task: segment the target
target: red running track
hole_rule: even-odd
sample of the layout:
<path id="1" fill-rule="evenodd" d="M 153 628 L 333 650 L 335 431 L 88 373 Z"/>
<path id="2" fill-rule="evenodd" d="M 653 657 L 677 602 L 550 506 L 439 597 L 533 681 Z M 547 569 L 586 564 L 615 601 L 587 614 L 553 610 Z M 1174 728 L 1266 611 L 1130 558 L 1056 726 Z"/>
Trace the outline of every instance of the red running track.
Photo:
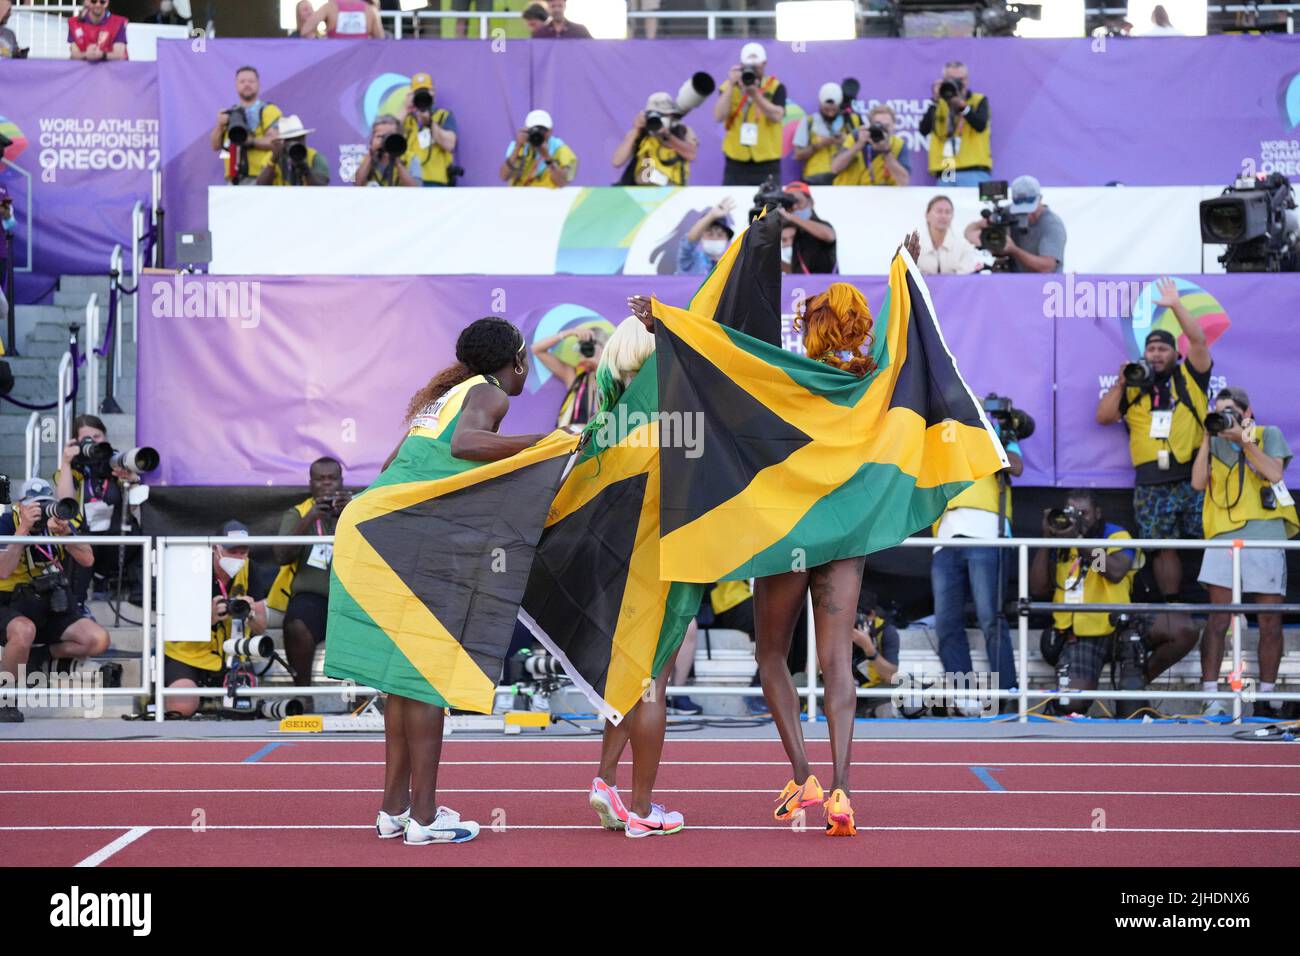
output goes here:
<path id="1" fill-rule="evenodd" d="M 0 857 L 6 864 L 34 866 L 327 865 L 1144 865 L 1148 866 L 1291 865 L 1300 857 L 1300 749 L 1281 744 L 1221 742 L 965 741 L 859 741 L 854 748 L 854 800 L 860 837 L 827 839 L 818 813 L 801 832 L 771 821 L 772 799 L 790 774 L 778 742 L 767 740 L 668 740 L 657 798 L 686 815 L 686 831 L 634 842 L 599 829 L 584 797 L 598 756 L 599 738 L 447 739 L 439 798 L 485 826 L 472 844 L 415 848 L 376 839 L 372 824 L 381 796 L 383 748 L 381 740 L 288 738 L 272 740 L 0 742 Z M 810 741 L 810 755 L 829 784 L 828 744 Z"/>

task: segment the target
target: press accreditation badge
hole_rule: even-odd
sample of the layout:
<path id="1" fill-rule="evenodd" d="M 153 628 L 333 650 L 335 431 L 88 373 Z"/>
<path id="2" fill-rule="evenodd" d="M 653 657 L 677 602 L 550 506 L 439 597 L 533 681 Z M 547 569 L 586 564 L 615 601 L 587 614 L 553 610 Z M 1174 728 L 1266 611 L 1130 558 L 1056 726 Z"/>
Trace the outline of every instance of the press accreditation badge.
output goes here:
<path id="1" fill-rule="evenodd" d="M 328 570 L 332 560 L 333 546 L 330 544 L 319 543 L 313 546 L 307 562 L 308 566 L 324 570 Z"/>
<path id="2" fill-rule="evenodd" d="M 646 168 L 645 173 L 645 180 L 648 184 L 658 186 L 666 186 L 670 183 L 667 175 L 657 167 L 651 165 Z"/>
<path id="3" fill-rule="evenodd" d="M 1272 485 L 1277 505 L 1284 508 L 1293 506 L 1295 503 L 1293 498 L 1286 486 L 1285 482 L 1281 481 Z"/>
<path id="4" fill-rule="evenodd" d="M 431 130 L 427 129 L 420 129 L 417 135 L 418 144 L 421 149 L 428 149 L 432 144 L 432 135 Z"/>
<path id="5" fill-rule="evenodd" d="M 758 124 L 751 122 L 746 122 L 741 125 L 739 133 L 739 145 L 752 147 L 758 144 L 759 136 Z"/>
<path id="6" fill-rule="evenodd" d="M 1149 437 L 1155 439 L 1168 439 L 1171 433 L 1173 414 L 1172 410 L 1152 411 Z"/>
<path id="7" fill-rule="evenodd" d="M 84 512 L 88 530 L 97 533 L 109 530 L 113 508 L 108 503 L 101 501 L 87 501 L 84 505 Z"/>
<path id="8" fill-rule="evenodd" d="M 1074 582 L 1067 582 L 1067 586 L 1064 592 L 1064 603 L 1070 605 L 1079 605 L 1084 603 L 1084 586 L 1085 574 L 1079 573 Z"/>

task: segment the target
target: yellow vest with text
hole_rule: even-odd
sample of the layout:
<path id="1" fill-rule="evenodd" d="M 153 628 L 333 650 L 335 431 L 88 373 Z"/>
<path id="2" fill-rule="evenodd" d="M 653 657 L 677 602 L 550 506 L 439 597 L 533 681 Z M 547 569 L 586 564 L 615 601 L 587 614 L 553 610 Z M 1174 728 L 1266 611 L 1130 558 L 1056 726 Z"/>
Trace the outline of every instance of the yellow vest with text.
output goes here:
<path id="1" fill-rule="evenodd" d="M 272 163 L 273 175 L 271 185 L 278 186 L 286 186 L 291 184 L 285 179 L 281 164 L 277 163 Z M 307 146 L 306 165 L 309 170 L 312 168 L 318 153 L 315 149 Z"/>
<path id="2" fill-rule="evenodd" d="M 960 141 L 956 154 L 951 160 L 945 162 L 944 153 L 949 121 L 949 109 L 946 101 L 940 100 L 935 103 L 934 127 L 930 135 L 929 158 L 929 168 L 932 175 L 939 177 L 948 167 L 958 170 L 974 167 L 992 168 L 991 149 L 991 120 L 985 127 L 984 131 L 979 132 L 970 127 L 962 117 L 958 119 L 954 134 Z M 966 101 L 973 111 L 986 98 L 980 93 L 970 93 Z"/>
<path id="3" fill-rule="evenodd" d="M 849 114 L 839 141 L 816 151 L 804 164 L 803 174 L 805 178 L 830 172 L 832 160 L 840 150 L 853 148 L 856 130 L 861 127 L 861 121 L 856 114 Z M 858 185 L 865 173 L 865 166 L 860 151 L 853 156 L 847 167 L 835 176 L 832 185 Z M 812 125 L 815 116 L 811 115 L 800 121 L 808 124 L 810 142 L 813 135 Z"/>
<path id="4" fill-rule="evenodd" d="M 446 184 L 449 180 L 447 170 L 453 163 L 453 153 L 433 142 L 426 148 L 419 145 L 419 124 L 414 116 L 409 115 L 404 120 L 403 129 L 407 139 L 407 152 L 402 158 L 402 163 L 409 168 L 412 157 L 420 162 L 420 177 L 422 181 Z M 431 122 L 441 125 L 446 118 L 449 112 L 445 109 L 437 109 L 432 113 Z"/>
<path id="5" fill-rule="evenodd" d="M 1126 388 L 1124 420 L 1128 428 L 1131 459 L 1135 467 L 1157 460 L 1160 449 L 1168 448 L 1174 459 L 1181 463 L 1190 463 L 1201 443 L 1204 418 L 1208 410 L 1208 398 L 1189 371 L 1185 362 L 1179 362 L 1173 375 L 1180 376 L 1186 392 L 1181 392 L 1176 382 L 1170 381 L 1170 394 L 1174 404 L 1170 435 L 1168 439 L 1151 438 L 1152 402 L 1151 395 L 1138 388 Z M 1191 405 L 1182 400 L 1181 394 L 1186 394 Z"/>
<path id="6" fill-rule="evenodd" d="M 507 184 L 516 187 L 529 187 L 558 188 L 551 175 L 551 168 L 542 163 L 540 155 L 529 144 L 521 156 L 521 168 Z M 576 153 L 565 143 L 551 156 L 561 168 L 572 168 L 572 176 L 576 176 L 577 164 Z"/>
<path id="7" fill-rule="evenodd" d="M 730 91 L 726 130 L 723 142 L 724 155 L 736 161 L 762 163 L 781 159 L 782 149 L 782 121 L 770 121 L 759 111 L 752 101 L 746 101 L 741 108 L 742 96 L 739 86 L 733 86 Z M 740 144 L 740 133 L 742 125 L 748 122 L 756 123 L 758 128 L 757 143 L 753 146 L 745 146 Z M 760 95 L 773 93 L 781 83 L 775 76 L 767 76 L 759 87 Z"/>
<path id="8" fill-rule="evenodd" d="M 1203 512 L 1204 538 L 1209 539 L 1242 528 L 1248 521 L 1282 519 L 1286 522 L 1287 537 L 1294 537 L 1300 530 L 1300 523 L 1295 505 L 1270 509 L 1263 508 L 1260 491 L 1270 485 L 1248 463 L 1243 452 L 1237 463 L 1229 466 L 1216 456 L 1210 453 L 1210 483 L 1204 495 Z M 1257 432 L 1262 433 L 1264 427 L 1256 425 Z"/>
<path id="9" fill-rule="evenodd" d="M 998 496 L 998 480 L 996 475 L 989 475 L 975 481 L 967 488 L 948 502 L 945 511 L 961 508 L 970 508 L 987 511 L 995 514 L 999 511 Z M 1009 522 L 1012 516 L 1012 505 L 1010 484 L 1003 487 L 1004 509 L 1004 517 Z M 937 534 L 943 515 L 932 526 L 932 534 Z"/>
<path id="10" fill-rule="evenodd" d="M 1085 574 L 1083 585 L 1083 603 L 1127 603 L 1131 601 L 1132 583 L 1137 571 L 1142 566 L 1142 554 L 1138 552 L 1128 573 L 1118 582 L 1112 582 L 1099 571 L 1091 570 L 1095 557 L 1091 551 L 1080 552 L 1075 548 L 1059 550 L 1054 571 L 1055 586 L 1052 603 L 1065 605 L 1065 585 L 1074 573 Z M 1081 637 L 1107 636 L 1114 631 L 1108 612 L 1084 612 L 1056 611 L 1052 617 L 1056 629 L 1072 629 L 1075 635 Z M 1108 539 L 1131 539 L 1131 535 L 1122 528 L 1107 534 Z M 1107 553 L 1123 550 L 1123 548 L 1111 548 Z"/>
<path id="11" fill-rule="evenodd" d="M 295 560 L 292 564 L 282 565 L 278 574 L 267 597 L 266 602 L 268 608 L 281 611 L 286 610 L 292 591 L 293 582 L 299 567 L 299 562 Z M 314 498 L 309 497 L 302 502 L 294 506 L 300 517 L 304 516 L 310 511 L 314 504 Z"/>
<path id="12" fill-rule="evenodd" d="M 891 186 L 898 185 L 892 174 L 885 165 L 885 158 L 883 154 L 875 154 L 869 164 L 864 161 L 857 185 L 880 185 Z M 891 137 L 890 142 L 889 153 L 897 160 L 905 145 L 901 138 L 895 135 Z"/>
<path id="13" fill-rule="evenodd" d="M 669 185 L 684 186 L 688 183 L 690 164 L 674 150 L 664 145 L 653 135 L 647 135 L 642 138 L 635 155 L 634 180 L 639 184 L 655 184 L 649 177 L 651 171 L 656 171 L 664 177 Z"/>
<path id="14" fill-rule="evenodd" d="M 224 663 L 223 644 L 230 636 L 230 622 L 228 618 L 212 626 L 210 640 L 206 642 L 198 641 L 170 641 L 165 643 L 165 655 L 174 660 L 203 670 L 220 671 Z M 250 562 L 245 561 L 244 565 L 231 581 L 227 593 L 240 589 L 247 595 L 250 566 Z"/>

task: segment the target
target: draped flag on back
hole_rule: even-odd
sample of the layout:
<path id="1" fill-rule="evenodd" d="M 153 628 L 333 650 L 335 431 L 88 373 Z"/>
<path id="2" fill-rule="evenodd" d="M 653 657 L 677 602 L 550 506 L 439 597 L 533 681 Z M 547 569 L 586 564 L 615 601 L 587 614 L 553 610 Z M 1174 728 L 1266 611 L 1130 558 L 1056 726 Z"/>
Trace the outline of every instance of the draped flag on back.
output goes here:
<path id="1" fill-rule="evenodd" d="M 862 377 L 781 349 L 772 328 L 771 236 L 757 233 L 760 222 L 734 244 L 686 311 L 655 302 L 660 408 L 663 414 L 703 416 L 702 453 L 690 458 L 677 448 L 661 449 L 661 577 L 679 581 L 710 582 L 776 574 L 888 548 L 932 523 L 947 503 L 973 481 L 1008 465 L 1002 447 L 946 347 L 923 278 L 903 249 L 892 260 L 888 295 L 875 315 L 874 371 Z"/>
<path id="2" fill-rule="evenodd" d="M 603 716 L 617 723 L 633 707 L 679 645 L 701 602 L 703 586 L 662 581 L 659 574 L 660 440 L 677 440 L 670 432 L 666 434 L 658 417 L 655 359 L 650 357 L 589 441 L 556 497 L 537 550 L 519 618 L 564 665 L 566 672 Z"/>
<path id="3" fill-rule="evenodd" d="M 448 433 L 455 428 L 453 415 L 445 435 L 414 427 L 391 465 L 345 508 L 337 526 L 331 575 L 326 674 L 439 706 L 490 713 L 536 543 L 577 436 L 556 432 L 510 458 L 482 464 L 451 457 Z"/>

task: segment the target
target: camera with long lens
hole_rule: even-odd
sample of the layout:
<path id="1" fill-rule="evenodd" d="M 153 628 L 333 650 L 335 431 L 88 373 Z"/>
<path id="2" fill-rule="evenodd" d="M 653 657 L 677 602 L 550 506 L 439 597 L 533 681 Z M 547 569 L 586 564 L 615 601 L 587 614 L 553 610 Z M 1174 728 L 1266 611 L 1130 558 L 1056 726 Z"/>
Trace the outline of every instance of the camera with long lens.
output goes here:
<path id="1" fill-rule="evenodd" d="M 1235 409 L 1228 408 L 1221 411 L 1211 411 L 1204 417 L 1204 427 L 1206 432 L 1212 436 L 1217 435 L 1228 429 L 1241 425 L 1241 418 Z"/>
<path id="2" fill-rule="evenodd" d="M 1148 641 L 1151 620 L 1143 615 L 1125 611 L 1110 613 L 1109 618 L 1114 630 L 1115 647 L 1112 668 L 1112 681 L 1116 689 L 1136 691 L 1146 688 L 1146 669 L 1149 652 Z M 1148 701 L 1137 699 L 1121 699 L 1116 701 L 1117 716 L 1125 720 L 1148 706 Z"/>
<path id="3" fill-rule="evenodd" d="M 535 149 L 541 148 L 548 138 L 548 131 L 545 127 L 539 126 L 535 126 L 528 129 L 527 134 L 527 141 Z"/>
<path id="4" fill-rule="evenodd" d="M 841 81 L 842 98 L 839 111 L 847 116 L 854 112 L 854 103 L 859 96 L 861 88 L 860 81 L 854 77 L 846 77 Z"/>
<path id="5" fill-rule="evenodd" d="M 227 137 L 232 145 L 238 147 L 244 146 L 250 137 L 250 126 L 246 111 L 241 107 L 233 107 L 226 111 L 228 122 L 226 131 Z"/>
<path id="6" fill-rule="evenodd" d="M 868 136 L 872 143 L 878 146 L 882 145 L 888 142 L 890 138 L 890 134 L 882 124 L 876 123 L 870 123 L 867 128 Z"/>
<path id="7" fill-rule="evenodd" d="M 1010 398 L 990 392 L 982 401 L 982 407 L 986 415 L 998 424 L 1000 434 L 1004 439 L 1018 441 L 1031 437 L 1035 429 L 1035 423 L 1032 417 L 1022 409 L 1016 408 Z"/>
<path id="8" fill-rule="evenodd" d="M 251 636 L 229 638 L 223 642 L 223 653 L 229 656 L 259 660 L 268 660 L 274 655 L 274 643 L 272 637 L 265 635 L 255 637 Z M 247 610 L 242 619 L 247 619 Z M 244 601 L 245 606 L 249 602 Z"/>
<path id="9" fill-rule="evenodd" d="M 72 605 L 72 595 L 67 575 L 52 565 L 48 565 L 41 573 L 33 576 L 26 586 L 31 593 L 47 602 L 51 614 L 60 615 L 68 612 Z"/>
<path id="10" fill-rule="evenodd" d="M 1048 509 L 1045 513 L 1048 527 L 1055 535 L 1079 537 L 1082 531 L 1083 515 L 1079 510 L 1070 506 Z"/>
<path id="11" fill-rule="evenodd" d="M 252 610 L 251 602 L 244 597 L 232 596 L 226 601 L 227 615 L 234 621 L 245 622 L 249 617 Z"/>
<path id="12" fill-rule="evenodd" d="M 1142 359 L 1126 364 L 1123 368 L 1122 374 L 1125 386 L 1143 388 L 1152 386 L 1155 381 L 1155 375 L 1154 368 L 1148 360 Z"/>
<path id="13" fill-rule="evenodd" d="M 647 110 L 645 113 L 645 128 L 647 132 L 652 134 L 657 133 L 664 127 L 664 116 L 661 112 Z"/>
<path id="14" fill-rule="evenodd" d="M 1282 173 L 1275 172 L 1264 178 L 1244 176 L 1225 189 L 1221 196 L 1200 201 L 1199 211 L 1203 244 L 1224 244 L 1227 248 L 1218 259 L 1227 272 L 1300 272 L 1300 221 L 1297 217 L 1295 194 L 1292 185 Z"/>
<path id="15" fill-rule="evenodd" d="M 265 719 L 279 720 L 283 718 L 301 716 L 304 712 L 304 705 L 302 700 L 298 698 L 260 698 L 257 705 L 257 712 L 259 716 Z"/>
<path id="16" fill-rule="evenodd" d="M 939 99 L 946 101 L 951 100 L 959 96 L 962 91 L 962 84 L 950 79 L 943 79 L 940 83 L 938 93 Z"/>
<path id="17" fill-rule="evenodd" d="M 992 271 L 1011 271 L 1012 262 L 1005 254 L 1008 239 L 1018 242 L 1025 229 L 1023 218 L 1010 212 L 1008 181 L 988 181 L 979 184 L 979 200 L 989 204 L 979 212 L 985 221 L 980 230 L 978 248 L 989 252 L 996 257 L 992 267 Z"/>
<path id="18" fill-rule="evenodd" d="M 139 478 L 143 473 L 155 470 L 160 465 L 160 456 L 156 449 L 147 446 L 133 448 L 123 451 L 114 451 L 108 461 L 109 468 L 126 471 Z"/>
<path id="19" fill-rule="evenodd" d="M 307 160 L 307 148 L 305 144 L 301 142 L 293 142 L 288 147 L 287 154 L 291 163 L 295 165 L 304 165 Z"/>
<path id="20" fill-rule="evenodd" d="M 34 529 L 34 533 L 45 535 L 49 520 L 54 519 L 66 521 L 71 521 L 79 514 L 80 507 L 76 499 L 70 497 L 42 502 L 41 507 L 41 514 Z"/>
<path id="21" fill-rule="evenodd" d="M 87 437 L 79 440 L 77 454 L 72 461 L 72 466 L 79 469 L 84 469 L 107 463 L 112 456 L 113 450 L 111 444 L 104 442 L 97 442 L 93 438 Z"/>
<path id="22" fill-rule="evenodd" d="M 407 152 L 407 141 L 405 136 L 400 133 L 391 133 L 384 137 L 381 148 L 383 153 L 395 161 L 399 160 Z"/>
<path id="23" fill-rule="evenodd" d="M 758 77 L 757 71 L 750 67 L 744 67 L 741 73 L 741 82 L 743 86 L 752 86 L 756 84 Z"/>
<path id="24" fill-rule="evenodd" d="M 771 206 L 787 209 L 792 209 L 797 201 L 795 197 L 781 189 L 773 176 L 769 176 L 763 183 L 753 197 L 753 205 L 749 213 L 749 221 L 753 221 L 767 208 Z"/>
<path id="25" fill-rule="evenodd" d="M 433 96 L 429 90 L 425 89 L 418 89 L 413 94 L 412 99 L 412 103 L 415 109 L 426 112 L 431 111 L 433 106 Z"/>

